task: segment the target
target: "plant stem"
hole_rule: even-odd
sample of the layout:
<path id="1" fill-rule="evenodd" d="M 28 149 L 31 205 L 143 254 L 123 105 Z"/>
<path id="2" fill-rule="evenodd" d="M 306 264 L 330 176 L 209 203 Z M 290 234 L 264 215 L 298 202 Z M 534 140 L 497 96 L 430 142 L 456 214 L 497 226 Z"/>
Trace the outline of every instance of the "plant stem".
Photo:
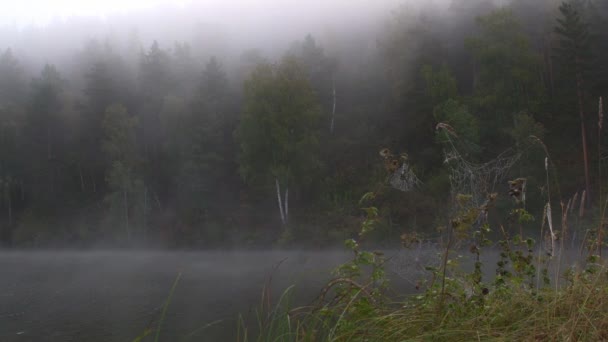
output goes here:
<path id="1" fill-rule="evenodd" d="M 173 284 L 169 293 L 169 295 L 163 307 L 163 308 L 155 337 L 154 342 L 158 342 L 159 340 L 161 329 L 162 324 L 165 318 L 167 310 L 178 283 L 182 275 L 180 271 L 175 279 Z"/>

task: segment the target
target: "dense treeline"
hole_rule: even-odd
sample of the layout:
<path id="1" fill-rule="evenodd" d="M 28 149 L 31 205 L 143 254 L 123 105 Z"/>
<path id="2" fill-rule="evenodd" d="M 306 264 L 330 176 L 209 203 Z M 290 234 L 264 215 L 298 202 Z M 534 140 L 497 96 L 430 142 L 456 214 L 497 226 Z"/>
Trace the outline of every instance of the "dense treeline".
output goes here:
<path id="1" fill-rule="evenodd" d="M 422 183 L 416 191 L 385 191 L 380 199 L 383 223 L 377 237 L 394 237 L 410 229 L 431 235 L 445 218 L 451 184 L 444 161 L 445 136 L 436 132 L 437 123 L 445 123 L 456 132 L 469 161 L 485 162 L 510 147 L 523 155 L 511 176 L 528 178 L 531 206 L 535 195 L 544 191 L 544 155 L 528 147 L 531 134 L 543 140 L 552 156 L 564 197 L 585 190 L 587 205 L 600 204 L 604 137 L 597 107 L 600 96 L 608 97 L 608 1 L 574 0 L 566 2 L 514 0 L 507 5 L 477 0 L 455 1 L 448 5 L 401 6 L 372 41 L 366 35 L 319 40 L 309 34 L 275 58 L 252 49 L 224 59 L 210 51 L 202 61 L 187 42 L 176 41 L 171 48 L 155 41 L 146 47 L 133 35 L 121 49 L 102 37 L 88 41 L 74 56 L 75 68 L 64 71 L 49 63 L 32 78 L 10 46 L 4 47 L 0 59 L 0 220 L 3 244 L 23 246 L 54 243 L 182 246 L 251 245 L 291 242 L 321 245 L 341 240 L 357 230 L 359 197 L 384 182 L 387 175 L 377 151 L 384 147 L 408 154 L 407 161 Z M 496 190 L 506 192 L 507 184 L 499 184 Z"/>

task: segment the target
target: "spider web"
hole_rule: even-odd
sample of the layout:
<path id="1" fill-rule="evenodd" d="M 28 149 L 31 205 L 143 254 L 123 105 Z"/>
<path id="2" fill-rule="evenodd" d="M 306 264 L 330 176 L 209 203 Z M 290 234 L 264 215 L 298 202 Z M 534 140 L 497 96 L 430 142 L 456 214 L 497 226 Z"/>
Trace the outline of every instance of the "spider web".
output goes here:
<path id="1" fill-rule="evenodd" d="M 436 130 L 443 130 L 447 139 L 447 143 L 443 153 L 445 157 L 444 162 L 449 168 L 449 176 L 451 188 L 451 194 L 454 199 L 459 194 L 471 196 L 470 205 L 478 207 L 485 203 L 489 194 L 495 191 L 496 185 L 506 179 L 511 168 L 520 160 L 522 153 L 511 149 L 506 150 L 490 161 L 483 163 L 476 163 L 468 160 L 459 150 L 456 145 L 459 141 L 463 145 L 465 145 L 458 137 L 453 129 L 449 126 L 445 124 L 438 124 Z"/>
<path id="2" fill-rule="evenodd" d="M 410 191 L 421 184 L 421 182 L 412 170 L 408 164 L 404 161 L 398 169 L 393 173 L 389 177 L 389 184 L 395 189 L 405 192 Z"/>

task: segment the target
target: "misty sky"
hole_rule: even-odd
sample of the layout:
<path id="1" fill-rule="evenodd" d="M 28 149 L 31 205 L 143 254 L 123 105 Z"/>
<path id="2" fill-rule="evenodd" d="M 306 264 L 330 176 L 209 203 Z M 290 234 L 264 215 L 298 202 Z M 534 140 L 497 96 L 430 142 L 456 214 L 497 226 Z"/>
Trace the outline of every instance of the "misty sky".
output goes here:
<path id="1" fill-rule="evenodd" d="M 359 43 L 371 46 L 375 42 L 374 32 L 387 22 L 387 17 L 402 3 L 416 3 L 420 0 L 175 0 L 18 0 L 4 3 L 0 12 L 0 50 L 10 47 L 28 69 L 36 70 L 46 63 L 54 64 L 64 71 L 73 64 L 73 57 L 90 39 L 109 40 L 119 49 L 124 48 L 131 38 L 136 37 L 145 49 L 156 39 L 163 48 L 171 48 L 175 42 L 189 42 L 199 46 L 207 55 L 217 55 L 225 59 L 228 55 L 239 56 L 241 52 L 251 49 L 260 49 L 266 57 L 278 56 L 294 42 L 311 33 L 323 45 L 329 48 L 354 37 Z"/>
<path id="2" fill-rule="evenodd" d="M 84 16 L 104 16 L 119 13 L 132 13 L 143 9 L 161 6 L 182 7 L 189 5 L 194 5 L 202 11 L 207 19 L 219 19 L 248 20 L 248 16 L 257 14 L 266 19 L 267 15 L 279 12 L 286 15 L 295 17 L 303 16 L 308 18 L 323 17 L 330 13 L 334 15 L 350 15 L 354 13 L 369 14 L 369 10 L 390 8 L 401 0 L 309 0 L 305 1 L 293 0 L 202 0 L 195 1 L 189 0 L 20 0 L 4 4 L 0 16 L 3 24 L 15 24 L 21 26 L 31 24 L 43 25 L 55 19 Z"/>
<path id="3" fill-rule="evenodd" d="M 4 23 L 23 25 L 32 24 L 45 24 L 56 18 L 63 18 L 73 16 L 102 16 L 118 12 L 125 12 L 152 7 L 165 4 L 173 4 L 173 6 L 182 6 L 188 1 L 180 0 L 20 0 L 3 5 L 3 9 L 0 15 Z"/>

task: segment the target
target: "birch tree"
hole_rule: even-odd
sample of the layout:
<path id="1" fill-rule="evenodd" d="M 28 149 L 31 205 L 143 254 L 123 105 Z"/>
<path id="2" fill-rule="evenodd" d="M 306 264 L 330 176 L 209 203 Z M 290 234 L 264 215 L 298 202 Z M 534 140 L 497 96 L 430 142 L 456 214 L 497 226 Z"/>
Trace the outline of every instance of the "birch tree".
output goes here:
<path id="1" fill-rule="evenodd" d="M 245 99 L 243 116 L 237 131 L 240 146 L 239 163 L 241 176 L 250 185 L 260 186 L 268 191 L 273 185 L 277 199 L 280 218 L 284 226 L 289 220 L 289 202 L 290 190 L 296 193 L 311 183 L 316 169 L 320 166 L 319 157 L 319 137 L 321 117 L 321 110 L 312 90 L 305 71 L 299 66 L 295 59 L 287 57 L 278 65 L 260 64 L 245 83 Z"/>
<path id="2" fill-rule="evenodd" d="M 110 165 L 106 180 L 109 190 L 106 200 L 110 207 L 111 215 L 118 222 L 122 221 L 125 235 L 130 239 L 136 226 L 135 222 L 145 222 L 147 201 L 147 190 L 137 171 L 139 160 L 136 143 L 135 132 L 138 122 L 136 118 L 131 117 L 122 105 L 111 105 L 106 111 L 105 118 L 103 123 L 104 133 L 104 139 L 102 143 L 102 147 L 107 160 Z"/>

